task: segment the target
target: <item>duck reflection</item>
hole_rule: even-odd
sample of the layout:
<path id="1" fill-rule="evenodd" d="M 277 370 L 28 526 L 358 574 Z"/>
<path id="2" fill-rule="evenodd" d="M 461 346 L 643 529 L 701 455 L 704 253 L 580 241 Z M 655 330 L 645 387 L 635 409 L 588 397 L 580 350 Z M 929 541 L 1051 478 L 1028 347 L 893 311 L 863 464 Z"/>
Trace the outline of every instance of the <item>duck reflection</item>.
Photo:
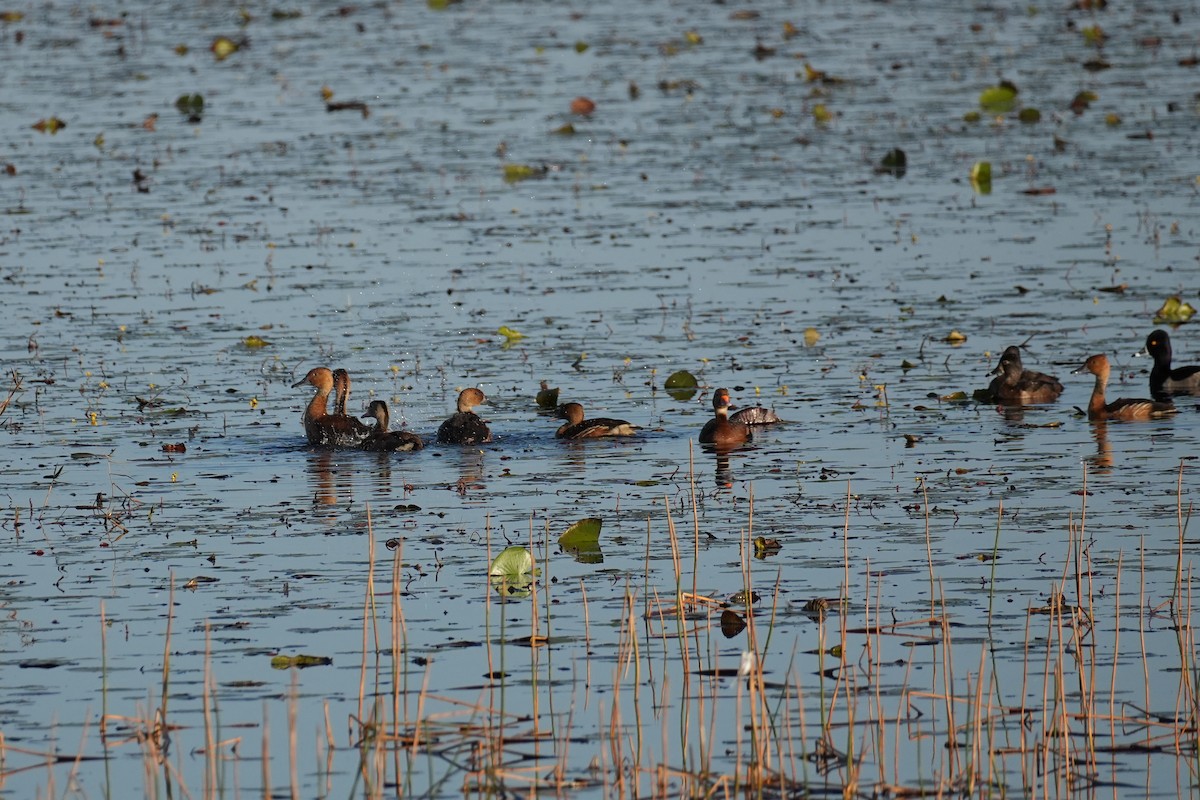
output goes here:
<path id="1" fill-rule="evenodd" d="M 1107 421 L 1100 420 L 1093 422 L 1091 426 L 1098 450 L 1095 455 L 1085 458 L 1092 465 L 1096 473 L 1105 474 L 1111 471 L 1114 463 L 1114 457 L 1107 433 Z"/>
<path id="2" fill-rule="evenodd" d="M 732 489 L 734 478 L 731 467 L 730 453 L 737 447 L 706 446 L 702 448 L 713 455 L 715 466 L 715 483 L 718 489 L 727 491 Z"/>
<path id="3" fill-rule="evenodd" d="M 484 477 L 484 463 L 486 451 L 476 448 L 467 447 L 457 451 L 459 477 L 455 487 L 458 494 L 465 497 L 470 493 L 485 488 Z"/>
<path id="4" fill-rule="evenodd" d="M 339 469 L 341 464 L 335 451 L 323 449 L 309 452 L 309 458 L 306 470 L 312 487 L 314 505 L 334 506 L 353 503 L 352 469 Z"/>

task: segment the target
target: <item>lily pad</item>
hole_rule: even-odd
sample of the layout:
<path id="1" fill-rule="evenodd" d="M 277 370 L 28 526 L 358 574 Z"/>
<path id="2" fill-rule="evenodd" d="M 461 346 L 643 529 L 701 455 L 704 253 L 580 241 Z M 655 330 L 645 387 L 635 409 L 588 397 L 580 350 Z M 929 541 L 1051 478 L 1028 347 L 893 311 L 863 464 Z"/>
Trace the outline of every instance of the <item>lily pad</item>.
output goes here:
<path id="1" fill-rule="evenodd" d="M 534 569 L 534 564 L 532 556 L 526 548 L 515 544 L 506 548 L 495 557 L 489 569 L 489 576 L 507 578 L 515 581 L 531 575 Z"/>
<path id="2" fill-rule="evenodd" d="M 503 165 L 503 178 L 505 182 L 514 183 L 529 179 L 544 177 L 548 172 L 548 168 L 544 166 L 534 166 L 526 164 L 510 164 Z"/>
<path id="3" fill-rule="evenodd" d="M 1188 321 L 1196 312 L 1195 308 L 1177 296 L 1170 296 L 1156 312 L 1153 320 L 1153 324 L 1179 324 Z"/>
<path id="4" fill-rule="evenodd" d="M 278 655 L 271 658 L 271 668 L 279 670 L 285 670 L 293 667 L 298 668 L 332 665 L 334 660 L 330 657 L 303 655 L 292 656 Z"/>
<path id="5" fill-rule="evenodd" d="M 204 108 L 204 100 L 202 95 L 197 93 L 180 95 L 174 104 L 178 111 L 186 117 L 188 122 L 195 124 L 201 121 Z"/>
<path id="6" fill-rule="evenodd" d="M 905 175 L 907 167 L 907 156 L 905 151 L 899 148 L 895 148 L 886 153 L 881 161 L 878 171 L 899 178 Z"/>
<path id="7" fill-rule="evenodd" d="M 524 338 L 524 334 L 515 329 L 505 326 L 501 326 L 497 332 L 509 342 L 512 342 Z"/>
<path id="8" fill-rule="evenodd" d="M 214 39 L 210 47 L 217 61 L 222 61 L 240 49 L 240 44 L 227 37 L 221 36 Z"/>
<path id="9" fill-rule="evenodd" d="M 546 409 L 554 409 L 558 406 L 559 388 L 550 388 L 546 381 L 542 381 L 540 385 L 541 387 L 536 396 L 536 402 L 539 408 Z"/>
<path id="10" fill-rule="evenodd" d="M 530 595 L 535 571 L 533 557 L 525 547 L 514 545 L 506 548 L 494 559 L 489 569 L 489 579 L 493 587 L 504 597 L 524 597 Z"/>
<path id="11" fill-rule="evenodd" d="M 1005 82 L 986 89 L 979 95 L 979 104 L 982 109 L 993 114 L 1005 114 L 1014 110 L 1016 106 L 1017 88 L 1013 84 Z"/>
<path id="12" fill-rule="evenodd" d="M 602 518 L 585 518 L 570 526 L 559 538 L 559 545 L 568 549 L 584 547 L 598 547 L 599 537 L 602 526 Z"/>
<path id="13" fill-rule="evenodd" d="M 970 175 L 970 181 L 974 189 L 981 194 L 990 194 L 992 187 L 992 175 L 990 162 L 984 161 L 974 163 Z"/>
<path id="14" fill-rule="evenodd" d="M 742 632 L 747 626 L 745 619 L 736 612 L 727 609 L 721 612 L 720 623 L 721 630 L 725 638 L 732 638 Z"/>
<path id="15" fill-rule="evenodd" d="M 691 399 L 698 390 L 698 381 L 693 374 L 685 370 L 680 370 L 671 374 L 664 383 L 664 387 L 668 394 L 675 400 L 684 401 Z"/>

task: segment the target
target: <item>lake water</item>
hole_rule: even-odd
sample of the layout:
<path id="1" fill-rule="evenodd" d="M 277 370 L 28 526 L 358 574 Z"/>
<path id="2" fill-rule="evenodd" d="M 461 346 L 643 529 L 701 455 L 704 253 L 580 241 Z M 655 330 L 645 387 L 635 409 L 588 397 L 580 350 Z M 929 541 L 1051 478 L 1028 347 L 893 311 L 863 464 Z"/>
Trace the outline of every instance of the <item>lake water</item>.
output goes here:
<path id="1" fill-rule="evenodd" d="M 0 787 L 11 796 L 244 796 L 455 795 L 485 787 L 597 796 L 621 790 L 672 795 L 728 789 L 753 770 L 751 690 L 727 673 L 757 650 L 773 724 L 767 769 L 795 791 L 979 789 L 1166 797 L 1192 794 L 1196 781 L 1190 518 L 1200 423 L 1194 398 L 1172 420 L 1095 426 L 1081 415 L 1093 382 L 1068 373 L 1097 351 L 1115 362 L 1109 397 L 1147 395 L 1148 363 L 1133 359 L 1168 296 L 1196 303 L 1200 231 L 1196 8 L 1179 1 L 1084 11 L 1053 5 L 786 2 L 531 4 L 502 2 L 426 5 L 12 4 L 0 25 L 0 182 L 4 389 L 0 580 Z M 354 376 L 351 409 L 385 398 L 394 422 L 431 437 L 463 386 L 482 387 L 495 443 L 399 456 L 308 449 L 299 420 L 310 393 L 289 386 L 314 365 L 344 366 Z M 1016 414 L 944 397 L 984 387 L 1001 349 L 1028 341 L 1024 363 L 1064 381 L 1062 401 Z M 786 420 L 724 459 L 695 444 L 718 385 L 740 405 L 767 404 Z M 542 379 L 595 415 L 626 418 L 643 429 L 631 440 L 561 443 L 533 400 Z M 758 593 L 757 638 L 720 636 L 718 612 L 663 617 L 679 586 L 725 602 L 749 581 Z M 536 595 L 502 598 L 487 582 L 488 563 L 505 545 L 531 543 L 541 570 Z M 602 518 L 601 555 L 577 559 L 557 548 L 558 534 L 583 517 Z M 1040 122 L 979 111 L 979 93 L 1005 79 Z M 682 401 L 663 391 L 666 376 L 685 368 L 706 388 Z M 1189 325 L 1171 329 L 1178 363 L 1200 362 L 1200 345 Z M 1033 613 L 1057 590 L 1094 619 Z M 908 154 L 901 178 L 875 169 L 892 147 Z M 306 669 L 272 669 L 276 655 L 332 659 Z M 977 161 L 993 166 L 990 194 L 969 181 Z M 778 539 L 780 551 L 755 560 L 749 537 Z M 804 610 L 811 599 L 844 597 L 823 619 Z M 179 96 L 204 97 L 198 121 L 175 108 Z M 219 36 L 243 45 L 222 61 L 209 48 Z M 570 113 L 577 96 L 596 101 L 592 115 Z M 53 135 L 32 126 L 53 116 L 67 125 Z M 670 528 L 680 535 L 677 583 Z"/>

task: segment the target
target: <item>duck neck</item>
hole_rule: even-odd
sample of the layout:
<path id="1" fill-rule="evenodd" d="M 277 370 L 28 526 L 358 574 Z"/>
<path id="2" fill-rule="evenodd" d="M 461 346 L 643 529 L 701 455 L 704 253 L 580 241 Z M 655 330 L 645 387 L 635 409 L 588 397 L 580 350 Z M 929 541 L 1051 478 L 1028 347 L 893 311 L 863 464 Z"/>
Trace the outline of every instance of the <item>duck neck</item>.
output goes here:
<path id="1" fill-rule="evenodd" d="M 1090 419 L 1102 413 L 1106 409 L 1105 396 L 1105 391 L 1107 379 L 1107 375 L 1103 374 L 1096 374 L 1093 391 L 1088 404 L 1088 414 Z"/>
<path id="2" fill-rule="evenodd" d="M 329 388 L 318 387 L 316 392 L 307 407 L 304 416 L 306 421 L 314 421 L 327 416 L 327 408 L 329 392 Z"/>

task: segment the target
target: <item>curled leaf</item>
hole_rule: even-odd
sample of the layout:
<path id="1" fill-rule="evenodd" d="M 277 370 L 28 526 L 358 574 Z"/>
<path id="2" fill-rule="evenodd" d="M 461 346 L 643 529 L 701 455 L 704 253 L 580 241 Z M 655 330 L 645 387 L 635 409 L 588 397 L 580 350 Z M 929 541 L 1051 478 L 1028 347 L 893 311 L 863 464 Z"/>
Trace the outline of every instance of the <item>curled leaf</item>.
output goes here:
<path id="1" fill-rule="evenodd" d="M 584 518 L 570 526 L 559 538 L 559 545 L 565 548 L 574 548 L 598 545 L 602 522 L 601 518 Z"/>
<path id="2" fill-rule="evenodd" d="M 1195 308 L 1177 296 L 1170 296 L 1156 312 L 1153 320 L 1153 324 L 1178 324 L 1188 321 L 1196 312 Z"/>
<path id="3" fill-rule="evenodd" d="M 992 187 L 992 174 L 990 162 L 984 161 L 974 163 L 970 175 L 970 180 L 973 187 L 979 194 L 990 194 Z"/>
<path id="4" fill-rule="evenodd" d="M 524 338 L 524 334 L 515 329 L 506 326 L 502 326 L 496 331 L 508 341 L 506 342 L 512 342 Z"/>

